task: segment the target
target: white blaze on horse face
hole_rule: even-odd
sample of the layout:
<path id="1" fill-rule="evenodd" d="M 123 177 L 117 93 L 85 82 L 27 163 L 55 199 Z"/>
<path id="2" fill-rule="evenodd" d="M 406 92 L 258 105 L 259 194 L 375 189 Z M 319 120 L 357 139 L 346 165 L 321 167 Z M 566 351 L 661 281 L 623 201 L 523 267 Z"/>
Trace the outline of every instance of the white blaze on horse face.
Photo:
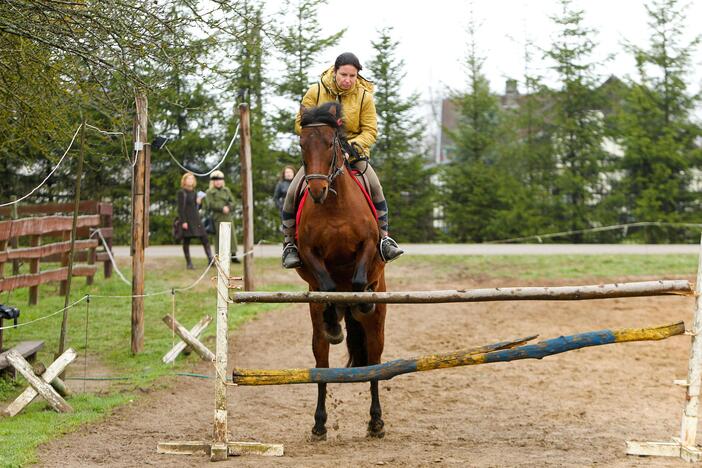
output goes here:
<path id="1" fill-rule="evenodd" d="M 341 89 L 345 91 L 351 89 L 355 84 L 358 76 L 358 72 L 356 68 L 352 65 L 343 65 L 337 69 L 335 73 L 335 78 L 337 86 Z"/>

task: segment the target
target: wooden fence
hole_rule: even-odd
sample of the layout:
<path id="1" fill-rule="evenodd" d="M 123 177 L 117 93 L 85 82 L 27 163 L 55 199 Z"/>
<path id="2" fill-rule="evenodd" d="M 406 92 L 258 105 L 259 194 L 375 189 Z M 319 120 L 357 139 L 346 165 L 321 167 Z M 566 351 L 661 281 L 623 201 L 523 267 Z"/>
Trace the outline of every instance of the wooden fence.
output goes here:
<path id="1" fill-rule="evenodd" d="M 52 203 L 40 205 L 29 205 L 0 208 L 0 216 L 11 218 L 0 222 L 0 292 L 29 287 L 29 304 L 36 304 L 38 300 L 38 285 L 53 281 L 61 281 L 60 294 L 64 295 L 66 290 L 73 207 L 73 203 Z M 94 201 L 82 201 L 79 206 L 74 261 L 79 262 L 73 266 L 73 276 L 86 276 L 88 284 L 92 284 L 97 269 L 96 262 L 104 262 L 104 274 L 107 279 L 112 275 L 112 267 L 108 253 L 101 245 L 100 236 L 89 237 L 98 227 L 110 250 L 112 245 L 112 204 Z M 60 267 L 42 271 L 40 267 L 42 262 L 60 262 Z M 29 261 L 29 273 L 21 275 L 20 266 L 22 261 Z M 21 246 L 20 239 L 28 237 L 28 246 Z M 11 271 L 6 275 L 6 263 L 11 263 Z"/>

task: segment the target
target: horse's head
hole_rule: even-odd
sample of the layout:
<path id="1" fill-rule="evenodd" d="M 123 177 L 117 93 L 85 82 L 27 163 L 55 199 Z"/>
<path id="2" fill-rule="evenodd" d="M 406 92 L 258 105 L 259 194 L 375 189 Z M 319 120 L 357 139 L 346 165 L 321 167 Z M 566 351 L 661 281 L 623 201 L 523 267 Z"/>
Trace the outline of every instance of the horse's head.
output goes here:
<path id="1" fill-rule="evenodd" d="M 327 196 L 334 178 L 343 172 L 344 160 L 340 142 L 340 134 L 342 130 L 341 113 L 341 104 L 334 102 L 330 102 L 318 107 L 309 109 L 301 108 L 301 129 L 300 143 L 302 151 L 303 162 L 306 174 L 305 178 L 308 185 L 308 190 L 315 203 L 323 203 Z"/>

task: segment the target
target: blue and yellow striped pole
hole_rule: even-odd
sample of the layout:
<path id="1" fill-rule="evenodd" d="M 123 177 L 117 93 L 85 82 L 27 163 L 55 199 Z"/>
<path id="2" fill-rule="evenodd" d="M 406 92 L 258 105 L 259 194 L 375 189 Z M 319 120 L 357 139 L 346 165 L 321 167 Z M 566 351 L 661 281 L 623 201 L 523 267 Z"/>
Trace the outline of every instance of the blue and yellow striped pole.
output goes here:
<path id="1" fill-rule="evenodd" d="M 685 333 L 684 322 L 657 327 L 613 330 L 608 329 L 555 338 L 532 344 L 525 344 L 536 336 L 449 353 L 429 355 L 411 359 L 399 359 L 380 364 L 363 367 L 347 368 L 275 369 L 233 369 L 233 383 L 240 385 L 274 385 L 316 383 L 337 383 L 360 382 L 375 380 L 387 380 L 401 374 L 453 367 L 503 362 L 525 359 L 541 359 L 548 356 L 582 348 L 623 342 L 660 340 Z"/>

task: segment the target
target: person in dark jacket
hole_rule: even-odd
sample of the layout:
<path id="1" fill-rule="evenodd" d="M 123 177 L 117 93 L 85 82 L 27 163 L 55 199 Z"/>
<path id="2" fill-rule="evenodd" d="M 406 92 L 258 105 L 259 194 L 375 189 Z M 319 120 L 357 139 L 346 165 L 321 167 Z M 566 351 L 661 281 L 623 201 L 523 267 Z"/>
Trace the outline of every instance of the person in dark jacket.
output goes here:
<path id="1" fill-rule="evenodd" d="M 202 198 L 198 197 L 195 191 L 196 181 L 194 174 L 188 172 L 184 174 L 181 179 L 181 190 L 178 191 L 177 198 L 178 216 L 182 226 L 183 234 L 183 252 L 185 257 L 187 269 L 194 269 L 190 255 L 190 239 L 195 238 L 200 239 L 202 243 L 209 262 L 211 263 L 212 259 L 212 255 L 206 231 L 202 223 L 199 213 L 198 207 L 202 201 Z"/>
<path id="2" fill-rule="evenodd" d="M 282 219 L 282 215 L 284 204 L 285 198 L 289 187 L 295 175 L 295 168 L 289 165 L 284 167 L 280 178 L 275 187 L 273 198 L 276 206 L 280 213 Z"/>

